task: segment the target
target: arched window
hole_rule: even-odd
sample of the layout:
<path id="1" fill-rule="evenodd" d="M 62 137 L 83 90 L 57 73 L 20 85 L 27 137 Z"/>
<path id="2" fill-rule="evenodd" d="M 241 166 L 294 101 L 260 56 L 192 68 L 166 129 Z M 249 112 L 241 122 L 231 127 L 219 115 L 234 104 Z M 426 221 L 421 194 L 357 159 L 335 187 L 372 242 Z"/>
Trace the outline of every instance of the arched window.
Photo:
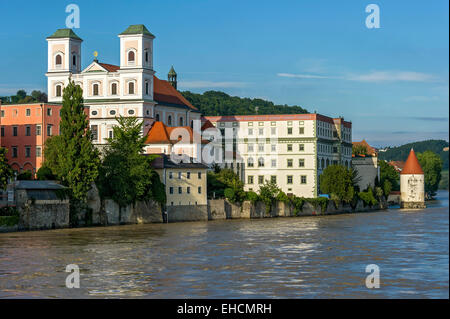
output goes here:
<path id="1" fill-rule="evenodd" d="M 258 167 L 264 167 L 264 158 L 262 157 L 261 156 L 258 160 Z"/>
<path id="2" fill-rule="evenodd" d="M 156 114 L 156 121 L 160 121 L 160 115 L 158 114 Z"/>
<path id="3" fill-rule="evenodd" d="M 134 51 L 129 51 L 128 54 L 128 62 L 134 62 L 135 60 L 135 55 Z"/>
<path id="4" fill-rule="evenodd" d="M 134 94 L 134 88 L 135 90 L 134 86 L 134 82 L 129 82 L 128 87 L 128 93 L 130 94 Z"/>
<path id="5" fill-rule="evenodd" d="M 62 57 L 59 53 L 57 56 L 56 54 L 55 61 L 55 65 L 58 67 L 62 65 Z"/>
<path id="6" fill-rule="evenodd" d="M 145 82 L 145 90 L 147 96 L 149 93 L 149 83 L 147 82 Z"/>
<path id="7" fill-rule="evenodd" d="M 93 84 L 93 94 L 94 96 L 98 96 L 99 94 L 99 85 L 97 84 Z"/>
<path id="8" fill-rule="evenodd" d="M 62 86 L 60 85 L 56 85 L 56 97 L 61 97 L 62 95 Z"/>
<path id="9" fill-rule="evenodd" d="M 183 122 L 183 117 L 180 117 L 179 120 L 179 126 L 183 126 L 184 120 Z"/>
<path id="10" fill-rule="evenodd" d="M 77 64 L 77 59 L 75 54 L 73 54 L 72 58 L 73 66 L 76 66 Z"/>
<path id="11" fill-rule="evenodd" d="M 172 117 L 170 114 L 168 117 L 168 125 L 172 125 Z"/>
<path id="12" fill-rule="evenodd" d="M 145 62 L 149 63 L 148 62 L 148 51 L 146 48 L 145 53 Z"/>
<path id="13" fill-rule="evenodd" d="M 248 158 L 247 162 L 247 166 L 249 167 L 253 167 L 254 165 L 254 161 L 252 157 L 251 157 L 249 158 Z"/>
<path id="14" fill-rule="evenodd" d="M 117 83 L 112 83 L 111 88 L 111 95 L 117 95 Z"/>

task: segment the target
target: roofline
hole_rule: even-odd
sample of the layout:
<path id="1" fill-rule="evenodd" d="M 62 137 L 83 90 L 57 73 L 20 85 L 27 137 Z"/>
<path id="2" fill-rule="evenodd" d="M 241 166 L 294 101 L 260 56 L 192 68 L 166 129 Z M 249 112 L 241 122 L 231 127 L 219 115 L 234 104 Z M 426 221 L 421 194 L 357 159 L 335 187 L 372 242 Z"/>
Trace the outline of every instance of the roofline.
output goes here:
<path id="1" fill-rule="evenodd" d="M 272 114 L 250 115 L 238 115 L 216 116 L 203 116 L 202 118 L 211 122 L 228 122 L 251 121 L 266 121 L 289 120 L 319 120 L 328 122 L 334 124 L 335 121 L 342 120 L 342 123 L 351 127 L 352 122 L 346 121 L 341 118 L 334 118 L 326 116 L 321 114 L 313 113 L 303 113 L 299 114 Z M 277 119 L 281 117 L 284 117 L 288 119 Z"/>

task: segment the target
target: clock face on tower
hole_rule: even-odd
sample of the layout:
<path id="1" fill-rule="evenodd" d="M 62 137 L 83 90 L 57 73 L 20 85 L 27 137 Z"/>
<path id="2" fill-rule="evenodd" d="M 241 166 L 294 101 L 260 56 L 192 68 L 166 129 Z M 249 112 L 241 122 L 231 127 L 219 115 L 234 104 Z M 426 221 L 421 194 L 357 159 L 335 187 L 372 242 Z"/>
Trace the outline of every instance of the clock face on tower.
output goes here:
<path id="1" fill-rule="evenodd" d="M 413 200 L 416 198 L 418 181 L 414 176 L 411 176 L 408 180 L 408 200 L 414 201 Z"/>

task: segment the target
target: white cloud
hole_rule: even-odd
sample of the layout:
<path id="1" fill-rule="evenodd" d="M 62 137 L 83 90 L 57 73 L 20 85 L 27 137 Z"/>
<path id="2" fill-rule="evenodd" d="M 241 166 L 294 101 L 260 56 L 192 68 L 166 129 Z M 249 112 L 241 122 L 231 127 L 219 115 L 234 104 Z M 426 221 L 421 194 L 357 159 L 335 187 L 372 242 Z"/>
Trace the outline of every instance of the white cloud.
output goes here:
<path id="1" fill-rule="evenodd" d="M 183 88 L 240 88 L 245 87 L 249 84 L 248 83 L 242 82 L 223 82 L 203 81 L 181 81 L 183 82 L 179 82 L 179 86 Z"/>

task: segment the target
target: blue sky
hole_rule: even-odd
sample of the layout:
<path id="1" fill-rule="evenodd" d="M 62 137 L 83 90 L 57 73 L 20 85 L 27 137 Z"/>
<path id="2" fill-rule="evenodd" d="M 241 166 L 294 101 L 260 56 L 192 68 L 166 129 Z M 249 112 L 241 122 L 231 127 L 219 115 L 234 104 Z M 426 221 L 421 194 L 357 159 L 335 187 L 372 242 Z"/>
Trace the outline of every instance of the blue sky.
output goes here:
<path id="1" fill-rule="evenodd" d="M 353 122 L 353 139 L 358 140 L 364 138 L 374 146 L 398 145 L 408 142 L 433 138 L 448 139 L 449 105 L 449 33 L 448 1 L 358 1 L 276 1 L 252 0 L 202 1 L 198 0 L 170 1 L 102 1 L 0 1 L 0 96 L 13 94 L 20 88 L 46 90 L 47 46 L 45 39 L 57 29 L 65 27 L 67 4 L 74 3 L 80 7 L 81 27 L 74 30 L 83 40 L 83 66 L 87 66 L 93 59 L 92 52 L 98 50 L 100 62 L 119 64 L 119 35 L 129 24 L 144 24 L 156 37 L 154 45 L 154 62 L 158 77 L 165 78 L 172 63 L 178 73 L 180 89 L 201 93 L 207 90 L 221 90 L 232 95 L 263 98 L 282 104 L 301 105 L 311 112 L 315 111 L 330 116 L 341 116 Z M 368 29 L 365 25 L 366 14 L 365 7 L 372 2 L 380 6 L 380 29 Z"/>

